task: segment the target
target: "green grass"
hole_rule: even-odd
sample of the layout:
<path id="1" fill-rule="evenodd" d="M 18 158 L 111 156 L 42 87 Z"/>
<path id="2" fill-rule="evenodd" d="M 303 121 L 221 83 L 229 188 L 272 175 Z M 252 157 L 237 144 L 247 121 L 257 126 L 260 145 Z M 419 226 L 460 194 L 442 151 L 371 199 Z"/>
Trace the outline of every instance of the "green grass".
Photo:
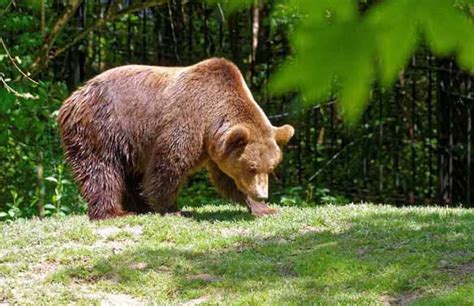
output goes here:
<path id="1" fill-rule="evenodd" d="M 254 219 L 239 207 L 228 205 L 189 208 L 193 216 L 189 218 L 152 215 L 121 218 L 102 222 L 89 222 L 85 216 L 21 221 L 0 224 L 1 239 L 0 258 L 0 301 L 13 304 L 76 303 L 88 304 L 101 302 L 148 303 L 298 304 L 318 303 L 446 305 L 474 305 L 474 211 L 465 209 L 429 208 L 401 208 L 367 205 L 329 206 L 314 208 L 281 208 L 277 216 Z"/>

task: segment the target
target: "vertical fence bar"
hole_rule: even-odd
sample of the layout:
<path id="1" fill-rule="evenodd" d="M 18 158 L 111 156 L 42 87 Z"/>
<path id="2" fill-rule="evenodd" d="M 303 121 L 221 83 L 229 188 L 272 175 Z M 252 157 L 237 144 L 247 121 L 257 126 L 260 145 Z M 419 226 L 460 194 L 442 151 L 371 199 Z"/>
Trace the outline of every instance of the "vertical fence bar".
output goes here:
<path id="1" fill-rule="evenodd" d="M 427 97 L 428 119 L 428 160 L 428 174 L 429 172 L 428 185 L 429 185 L 427 197 L 431 200 L 433 193 L 433 167 L 432 163 L 433 157 L 433 139 L 434 135 L 433 135 L 432 112 L 432 92 L 433 88 L 432 85 L 433 81 L 432 74 L 432 56 L 430 52 L 428 55 L 428 93 Z"/>
<path id="2" fill-rule="evenodd" d="M 117 43 L 119 40 L 118 41 L 118 36 L 116 33 L 117 29 L 116 28 L 116 24 L 115 20 L 113 21 L 112 22 L 112 33 L 113 37 L 112 48 L 112 54 L 113 66 L 115 66 L 117 62 L 117 56 L 118 48 L 119 48 Z"/>
<path id="3" fill-rule="evenodd" d="M 344 188 L 344 192 L 347 193 L 349 190 L 350 173 L 349 168 L 350 170 L 349 163 L 349 154 L 346 153 L 348 152 L 343 152 L 344 164 L 344 171 L 345 175 L 343 183 Z M 346 125 L 343 125 L 343 134 L 341 147 L 340 151 L 345 150 L 345 147 L 350 143 L 349 139 L 350 139 L 349 135 L 350 129 L 350 127 Z"/>
<path id="4" fill-rule="evenodd" d="M 312 126 L 312 120 L 313 109 L 310 108 L 306 113 L 305 128 L 306 133 L 305 138 L 305 155 L 304 164 L 308 166 L 304 167 L 306 168 L 304 172 L 305 177 L 306 177 L 310 174 L 313 169 L 308 163 L 309 160 L 308 157 L 312 156 L 312 145 L 311 147 L 312 141 L 311 137 L 312 131 L 311 132 Z"/>
<path id="5" fill-rule="evenodd" d="M 193 12 L 194 12 L 191 0 L 190 2 L 187 2 L 186 5 L 188 13 L 188 54 L 190 58 L 189 60 L 190 62 L 192 61 L 191 56 L 193 52 Z"/>
<path id="6" fill-rule="evenodd" d="M 281 171 L 281 179 L 283 188 L 287 187 L 286 186 L 286 171 L 282 170 L 284 171 Z M 286 169 L 289 162 L 288 158 L 283 160 L 283 165 L 281 166 L 285 167 L 282 169 Z M 285 103 L 286 105 L 287 95 L 284 95 L 281 99 L 282 105 L 281 103 L 282 108 Z M 283 113 L 285 111 L 281 109 L 281 113 Z M 297 128 L 296 125 L 295 128 Z M 295 142 L 297 143 L 296 140 Z M 296 138 L 296 135 L 295 136 Z"/>
<path id="7" fill-rule="evenodd" d="M 163 46 L 162 40 L 163 42 L 162 33 L 162 27 L 163 23 L 162 20 L 163 18 L 160 13 L 159 10 L 155 10 L 155 17 L 154 24 L 155 32 L 156 38 L 155 36 L 156 54 L 156 63 L 158 64 L 162 64 L 163 55 L 163 51 L 162 44 Z"/>
<path id="8" fill-rule="evenodd" d="M 471 137 L 472 125 L 471 110 L 471 106 L 469 103 L 467 106 L 467 129 L 466 134 L 467 132 L 466 147 L 466 181 L 466 205 L 470 206 L 471 202 L 471 192 L 470 188 L 471 176 Z"/>
<path id="9" fill-rule="evenodd" d="M 363 174 L 362 183 L 362 189 L 366 189 L 367 187 L 367 180 L 368 172 L 367 174 L 368 166 L 368 156 L 367 151 L 368 143 L 368 139 L 367 137 L 363 140 L 362 157 L 362 176 Z M 363 119 L 363 125 L 362 132 L 364 136 L 367 136 L 367 133 L 369 133 L 368 126 L 368 120 L 367 120 L 369 108 L 364 112 Z"/>
<path id="10" fill-rule="evenodd" d="M 439 129 L 438 152 L 439 150 L 438 159 L 439 185 L 439 200 L 444 204 L 450 203 L 449 196 L 449 137 L 451 104 L 445 92 L 448 82 L 447 72 L 445 70 L 446 65 L 445 61 L 440 61 L 441 67 L 437 73 L 437 101 L 440 112 L 438 112 L 439 118 Z"/>
<path id="11" fill-rule="evenodd" d="M 453 165 L 454 157 L 453 153 L 454 145 L 454 122 L 453 117 L 455 104 L 454 104 L 452 95 L 449 95 L 449 102 L 448 100 L 449 106 L 449 148 L 448 154 L 449 158 L 448 171 L 448 181 L 449 203 L 451 204 L 453 200 Z M 449 65 L 449 77 L 448 81 L 449 83 L 449 88 L 453 89 L 452 88 L 452 72 L 453 64 L 450 60 Z M 445 85 L 448 86 L 448 84 Z"/>
<path id="12" fill-rule="evenodd" d="M 271 22 L 269 22 L 267 26 L 267 36 L 265 44 L 265 51 L 266 55 L 265 62 L 266 60 L 265 77 L 265 107 L 269 107 L 270 98 L 269 89 L 270 72 L 271 66 L 271 59 L 273 58 L 272 51 L 272 41 L 271 35 L 272 31 L 271 26 Z"/>
<path id="13" fill-rule="evenodd" d="M 218 8 L 220 16 L 219 19 L 219 53 L 221 56 L 224 52 L 224 14 L 220 5 L 220 3 L 218 3 Z"/>
<path id="14" fill-rule="evenodd" d="M 96 38 L 97 36 L 97 59 L 98 63 L 97 64 L 98 72 L 100 72 L 102 71 L 101 67 L 102 63 L 102 59 L 101 52 L 102 54 L 101 41 L 101 31 L 99 27 L 96 31 L 97 31 Z M 98 18 L 103 18 L 102 14 L 102 10 L 101 1 L 99 0 L 97 1 L 98 11 Z"/>
<path id="15" fill-rule="evenodd" d="M 79 45 L 77 48 L 78 52 L 79 72 L 79 82 L 83 82 L 85 79 L 85 66 L 86 62 L 85 45 L 86 43 L 83 42 L 84 46 L 82 49 Z M 79 7 L 78 10 L 79 20 L 78 24 L 80 29 L 84 29 L 85 28 L 86 20 L 86 3 L 82 3 Z"/>
<path id="16" fill-rule="evenodd" d="M 131 28 L 132 30 L 131 19 L 131 14 L 128 14 L 127 23 L 127 45 L 127 53 L 128 63 L 130 63 L 132 59 L 132 40 L 131 35 L 132 37 Z M 132 0 L 130 0 L 128 5 L 132 5 Z"/>
<path id="17" fill-rule="evenodd" d="M 296 136 L 297 134 L 297 172 L 298 184 L 301 185 L 302 183 L 302 134 L 301 130 L 304 125 L 300 122 L 303 120 L 298 120 L 297 129 Z M 303 116 L 303 112 L 299 112 L 298 115 L 299 119 L 301 119 L 301 116 Z"/>
<path id="18" fill-rule="evenodd" d="M 144 9 L 143 11 L 142 9 L 142 42 L 141 40 L 142 46 L 142 63 L 144 63 L 144 65 L 147 61 L 147 19 L 148 9 Z"/>
<path id="19" fill-rule="evenodd" d="M 209 17 L 208 14 L 207 6 L 204 2 L 203 4 L 203 8 L 204 18 L 203 28 L 205 49 L 205 53 L 207 56 L 208 58 L 210 55 L 210 40 L 209 36 L 208 17 Z"/>
<path id="20" fill-rule="evenodd" d="M 416 143 L 415 136 L 416 122 L 415 118 L 416 114 L 415 115 L 416 107 L 416 72 L 415 68 L 416 64 L 416 59 L 413 55 L 412 61 L 412 65 L 411 102 L 411 121 L 410 132 L 411 154 L 411 171 L 412 175 L 411 180 L 411 184 L 409 194 L 409 200 L 408 198 L 410 204 L 414 204 L 415 200 L 416 184 Z"/>
<path id="21" fill-rule="evenodd" d="M 399 117 L 398 115 L 401 108 L 400 105 L 400 89 L 401 85 L 399 81 L 396 82 L 395 89 L 394 103 L 395 109 L 395 130 L 394 134 L 396 138 L 395 142 L 394 153 L 394 185 L 397 189 L 398 192 L 399 190 L 400 185 L 399 166 L 399 156 L 400 152 L 399 145 L 400 141 L 399 140 L 399 129 L 400 131 Z"/>
<path id="22" fill-rule="evenodd" d="M 334 105 L 332 102 L 330 105 L 330 142 L 329 159 L 333 158 L 333 156 L 335 153 L 335 144 L 334 146 L 335 140 L 334 126 L 335 112 Z M 333 167 L 329 167 L 329 174 L 330 184 L 332 188 L 333 182 Z"/>
<path id="23" fill-rule="evenodd" d="M 315 171 L 319 170 L 318 169 L 318 144 L 320 140 L 320 107 L 316 107 L 318 108 L 314 109 L 315 115 L 314 126 L 315 130 L 314 145 L 314 151 L 312 156 L 313 158 L 313 163 Z M 314 185 L 316 185 L 317 187 L 318 181 L 318 177 L 314 177 Z"/>
<path id="24" fill-rule="evenodd" d="M 378 191 L 381 197 L 382 197 L 383 187 L 383 177 L 384 173 L 383 164 L 384 162 L 383 157 L 385 156 L 383 148 L 383 136 L 384 138 L 383 129 L 383 105 L 382 94 L 380 89 L 377 90 L 378 94 L 378 105 L 379 111 L 378 115 L 379 127 L 378 131 L 379 133 L 379 144 L 378 142 L 379 148 L 379 182 Z"/>

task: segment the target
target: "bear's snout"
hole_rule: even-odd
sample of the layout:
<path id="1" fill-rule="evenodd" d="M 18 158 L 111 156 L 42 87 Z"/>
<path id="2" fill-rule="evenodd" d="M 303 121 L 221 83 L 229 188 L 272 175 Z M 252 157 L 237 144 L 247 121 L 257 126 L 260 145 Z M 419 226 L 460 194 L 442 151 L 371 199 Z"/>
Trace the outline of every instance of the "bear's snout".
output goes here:
<path id="1" fill-rule="evenodd" d="M 264 200 L 268 198 L 268 175 L 266 174 L 261 174 L 256 176 L 256 178 L 255 197 L 259 200 Z"/>

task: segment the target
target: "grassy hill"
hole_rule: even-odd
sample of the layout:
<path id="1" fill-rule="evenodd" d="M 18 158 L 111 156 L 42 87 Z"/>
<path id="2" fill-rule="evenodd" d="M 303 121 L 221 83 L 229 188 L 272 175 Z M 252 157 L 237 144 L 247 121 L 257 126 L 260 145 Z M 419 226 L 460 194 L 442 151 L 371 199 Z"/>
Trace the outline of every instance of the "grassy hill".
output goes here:
<path id="1" fill-rule="evenodd" d="M 229 205 L 188 208 L 193 213 L 191 218 L 152 215 L 127 217 L 101 222 L 89 222 L 85 216 L 39 220 L 21 220 L 10 223 L 0 223 L 1 241 L 0 252 L 0 303 L 23 304 L 67 303 L 146 304 L 151 302 L 193 305 L 201 303 L 249 304 L 298 304 L 308 302 L 365 304 L 474 305 L 474 211 L 463 209 L 429 208 L 401 208 L 367 205 L 329 206 L 313 208 L 282 208 L 277 216 L 254 219 L 241 208 Z"/>

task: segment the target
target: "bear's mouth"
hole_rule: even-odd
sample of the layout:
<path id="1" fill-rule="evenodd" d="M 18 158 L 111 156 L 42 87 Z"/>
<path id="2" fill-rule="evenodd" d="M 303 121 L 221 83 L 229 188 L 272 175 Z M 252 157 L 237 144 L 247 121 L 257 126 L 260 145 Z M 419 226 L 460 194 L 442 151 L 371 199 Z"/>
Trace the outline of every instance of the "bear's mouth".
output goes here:
<path id="1" fill-rule="evenodd" d="M 267 188 L 263 189 L 260 189 L 258 185 L 257 187 L 257 190 L 255 194 L 254 194 L 252 198 L 255 200 L 259 201 L 263 201 L 268 199 L 268 190 Z M 263 188 L 265 187 L 260 187 Z"/>

